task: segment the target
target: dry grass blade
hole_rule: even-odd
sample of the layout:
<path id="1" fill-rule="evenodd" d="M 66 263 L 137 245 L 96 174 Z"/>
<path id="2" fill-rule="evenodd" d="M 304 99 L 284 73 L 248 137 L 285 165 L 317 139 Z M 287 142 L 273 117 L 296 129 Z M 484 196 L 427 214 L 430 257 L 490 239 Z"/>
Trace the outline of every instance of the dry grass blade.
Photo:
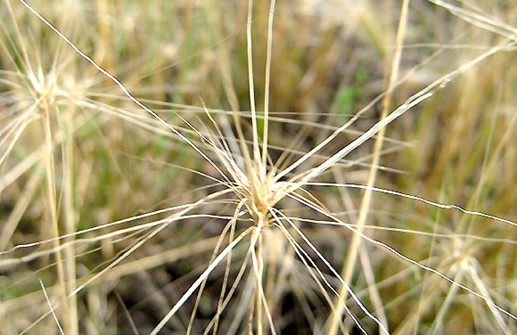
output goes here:
<path id="1" fill-rule="evenodd" d="M 517 241 L 515 206 L 517 101 L 516 26 L 517 11 L 509 0 L 468 2 L 426 1 L 304 1 L 297 3 L 276 0 L 151 2 L 0 0 L 6 10 L 0 12 L 0 199 L 0 321 L 3 334 L 242 334 L 484 334 L 517 332 L 517 313 L 515 284 Z"/>

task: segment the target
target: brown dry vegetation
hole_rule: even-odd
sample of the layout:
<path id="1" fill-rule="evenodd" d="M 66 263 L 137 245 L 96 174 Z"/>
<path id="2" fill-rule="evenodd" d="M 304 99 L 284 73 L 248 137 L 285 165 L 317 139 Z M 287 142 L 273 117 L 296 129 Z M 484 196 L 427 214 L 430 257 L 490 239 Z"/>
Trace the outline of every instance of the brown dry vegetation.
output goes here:
<path id="1" fill-rule="evenodd" d="M 0 334 L 376 334 L 517 334 L 517 191 L 517 68 L 516 64 L 517 10 L 511 1 L 376 1 L 372 0 L 292 1 L 148 1 L 0 0 Z"/>

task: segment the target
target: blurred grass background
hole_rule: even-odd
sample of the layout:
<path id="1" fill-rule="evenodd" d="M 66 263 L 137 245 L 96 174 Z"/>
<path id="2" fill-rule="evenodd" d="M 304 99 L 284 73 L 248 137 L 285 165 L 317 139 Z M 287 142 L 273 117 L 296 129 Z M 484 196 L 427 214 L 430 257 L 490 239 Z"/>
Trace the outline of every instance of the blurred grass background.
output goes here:
<path id="1" fill-rule="evenodd" d="M 196 277 L 204 270 L 223 227 L 216 215 L 231 215 L 231 202 L 208 202 L 195 211 L 215 215 L 212 219 L 187 218 L 165 230 L 71 298 L 64 298 L 145 236 L 143 229 L 110 236 L 131 224 L 75 233 L 163 208 L 192 203 L 219 190 L 202 174 L 213 175 L 214 171 L 199 155 L 126 98 L 118 88 L 77 54 L 18 1 L 2 0 L 0 11 L 0 245 L 0 313 L 2 333 L 58 334 L 56 323 L 50 316 L 34 324 L 48 309 L 38 278 L 61 307 L 55 310 L 67 334 L 130 334 L 132 320 L 141 335 L 149 332 Z M 232 129 L 231 111 L 238 112 L 250 134 L 246 39 L 247 3 L 240 1 L 30 1 L 31 5 L 96 62 L 123 83 L 139 99 L 209 153 L 211 147 L 197 134 L 217 134 L 202 108 L 206 104 L 222 129 Z M 517 183 L 517 70 L 514 45 L 490 56 L 388 126 L 376 187 L 517 221 Z M 400 11 L 400 1 L 278 1 L 275 14 L 270 108 L 272 115 L 270 134 L 272 159 L 290 162 L 311 149 L 385 91 Z M 374 192 L 373 206 L 365 234 L 479 292 L 515 315 L 517 307 L 516 226 L 439 207 L 410 198 Z M 434 80 L 454 70 L 508 38 L 516 40 L 517 8 L 509 1 L 450 1 L 459 10 L 456 14 L 429 1 L 411 1 L 401 65 L 401 79 L 393 93 L 394 107 Z M 370 245 L 364 247 L 391 332 L 395 334 L 497 334 L 517 331 L 516 323 L 474 296 L 433 275 L 408 264 L 392 254 Z M 281 334 L 317 333 L 332 310 L 302 272 L 293 270 L 275 315 Z M 253 9 L 253 54 L 257 109 L 262 110 L 269 2 L 257 0 Z M 321 177 L 324 182 L 366 184 L 373 143 L 368 141 Z M 351 234 L 345 229 L 306 224 L 303 229 L 338 270 L 344 261 Z M 353 225 L 363 191 L 353 188 L 310 189 L 325 209 Z M 309 164 L 320 163 L 377 121 L 381 107 L 377 101 L 344 133 Z M 191 332 L 200 334 L 214 315 L 221 285 L 216 276 L 208 284 L 196 314 L 198 327 Z M 351 285 L 368 308 L 372 308 L 368 276 L 359 267 Z M 169 323 L 164 333 L 185 333 L 193 301 Z M 245 331 L 242 325 L 232 326 L 232 319 L 241 305 L 236 301 L 221 320 L 220 333 Z M 288 202 L 283 205 L 292 217 L 319 218 Z M 141 225 L 167 217 L 165 212 L 139 219 Z M 56 237 L 65 235 L 63 252 L 53 252 Z M 367 317 L 362 317 L 368 333 L 379 332 Z M 234 262 L 242 261 L 245 253 L 237 249 Z"/>

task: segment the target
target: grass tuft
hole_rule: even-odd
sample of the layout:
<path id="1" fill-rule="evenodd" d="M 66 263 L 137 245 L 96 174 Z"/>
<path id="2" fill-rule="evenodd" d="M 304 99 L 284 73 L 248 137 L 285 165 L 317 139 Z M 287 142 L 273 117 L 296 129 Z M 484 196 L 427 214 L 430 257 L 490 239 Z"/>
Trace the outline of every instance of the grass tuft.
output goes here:
<path id="1" fill-rule="evenodd" d="M 517 87 L 515 10 L 510 2 L 388 1 L 384 2 L 314 1 L 182 2 L 38 1 L 0 0 L 0 157 L 0 322 L 3 334 L 422 334 L 511 334 L 517 332 L 516 277 L 517 226 L 516 159 Z"/>

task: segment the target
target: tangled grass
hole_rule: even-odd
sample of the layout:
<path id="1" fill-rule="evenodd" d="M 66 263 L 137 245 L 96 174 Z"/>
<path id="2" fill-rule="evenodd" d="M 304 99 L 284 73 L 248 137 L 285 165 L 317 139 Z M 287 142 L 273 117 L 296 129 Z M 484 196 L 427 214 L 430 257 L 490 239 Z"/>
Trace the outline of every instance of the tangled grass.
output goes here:
<path id="1" fill-rule="evenodd" d="M 2 0 L 0 51 L 0 326 L 4 334 L 343 334 L 511 334 L 517 331 L 516 235 L 517 133 L 517 69 L 514 63 L 517 29 L 513 26 L 517 13 L 509 1 L 383 1 L 270 1 L 229 2 L 209 1 L 44 1 Z"/>

